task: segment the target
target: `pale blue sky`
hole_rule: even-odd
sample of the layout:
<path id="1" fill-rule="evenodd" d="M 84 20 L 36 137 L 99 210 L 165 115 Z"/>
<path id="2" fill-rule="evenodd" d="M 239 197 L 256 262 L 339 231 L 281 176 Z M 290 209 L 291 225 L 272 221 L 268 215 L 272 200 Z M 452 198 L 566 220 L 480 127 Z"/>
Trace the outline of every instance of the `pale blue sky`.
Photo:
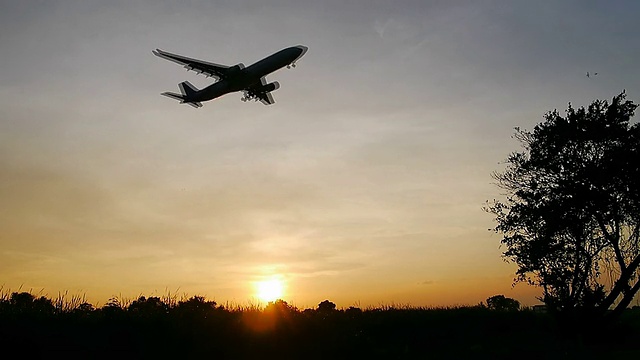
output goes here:
<path id="1" fill-rule="evenodd" d="M 492 217 L 481 210 L 485 200 L 500 196 L 489 175 L 518 144 L 510 138 L 514 127 L 532 128 L 547 110 L 564 109 L 568 102 L 585 106 L 595 98 L 609 99 L 626 88 L 630 100 L 640 100 L 638 3 L 633 1 L 331 1 L 192 1 L 186 2 L 132 1 L 0 1 L 0 250 L 0 277 L 5 287 L 79 291 L 100 302 L 115 294 L 133 296 L 174 289 L 242 303 L 252 298 L 252 283 L 267 275 L 278 274 L 287 280 L 287 300 L 309 307 L 328 297 L 342 306 L 395 302 L 419 305 L 474 303 L 500 292 L 532 304 L 534 292 L 524 286 L 510 287 L 514 268 L 500 260 L 499 237 L 486 230 L 493 226 Z M 178 82 L 187 80 L 202 88 L 212 81 L 150 54 L 156 48 L 217 63 L 247 65 L 285 47 L 301 44 L 310 48 L 294 70 L 280 70 L 267 78 L 281 83 L 274 106 L 240 102 L 241 94 L 229 94 L 197 110 L 158 95 L 164 91 L 176 91 Z M 586 71 L 600 74 L 587 79 Z"/>

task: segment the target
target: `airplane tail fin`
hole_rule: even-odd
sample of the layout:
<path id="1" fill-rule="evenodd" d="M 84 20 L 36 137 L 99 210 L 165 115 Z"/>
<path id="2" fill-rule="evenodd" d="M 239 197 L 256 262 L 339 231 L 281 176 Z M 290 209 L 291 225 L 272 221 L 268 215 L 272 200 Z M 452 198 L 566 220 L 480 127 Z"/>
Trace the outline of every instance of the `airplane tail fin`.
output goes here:
<path id="1" fill-rule="evenodd" d="M 193 96 L 198 90 L 197 88 L 188 81 L 184 81 L 178 85 L 182 94 L 187 98 L 189 98 Z"/>
<path id="2" fill-rule="evenodd" d="M 176 100 L 179 100 L 181 104 L 185 103 L 195 108 L 199 108 L 203 106 L 201 102 L 196 102 L 188 100 L 197 93 L 198 89 L 189 82 L 185 81 L 177 85 L 180 87 L 181 94 L 170 92 L 164 92 L 160 94 Z"/>

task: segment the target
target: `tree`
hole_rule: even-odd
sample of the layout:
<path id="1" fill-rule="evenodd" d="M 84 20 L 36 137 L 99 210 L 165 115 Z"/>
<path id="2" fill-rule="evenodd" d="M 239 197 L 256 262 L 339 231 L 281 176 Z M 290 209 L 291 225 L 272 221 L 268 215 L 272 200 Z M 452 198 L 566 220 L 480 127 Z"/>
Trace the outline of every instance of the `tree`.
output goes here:
<path id="1" fill-rule="evenodd" d="M 144 296 L 140 296 L 137 300 L 135 300 L 128 306 L 127 311 L 138 316 L 145 317 L 159 317 L 167 314 L 169 309 L 168 305 L 163 302 L 159 297 L 153 297 L 145 298 Z"/>
<path id="2" fill-rule="evenodd" d="M 265 308 L 263 313 L 272 313 L 278 316 L 289 316 L 289 315 L 297 312 L 297 309 L 293 306 L 289 304 L 285 301 L 281 299 L 278 299 L 273 302 L 269 302 Z"/>
<path id="3" fill-rule="evenodd" d="M 518 265 L 515 282 L 522 281 L 543 287 L 543 300 L 549 309 L 561 312 L 587 311 L 602 315 L 613 306 L 613 316 L 617 315 L 629 305 L 640 288 L 640 238 L 640 125 L 629 123 L 638 105 L 627 100 L 624 92 L 613 98 L 611 102 L 596 100 L 587 108 L 574 109 L 570 103 L 564 117 L 556 111 L 548 112 L 532 132 L 516 128 L 515 138 L 521 143 L 523 150 L 508 155 L 505 172 L 494 172 L 493 176 L 499 187 L 505 191 L 506 200 L 489 203 L 486 210 L 496 216 L 497 225 L 493 230 L 503 235 L 501 242 L 507 249 L 502 256 Z"/>
<path id="4" fill-rule="evenodd" d="M 508 298 L 503 295 L 496 295 L 486 299 L 486 305 L 488 309 L 500 311 L 518 311 L 520 308 L 520 303 L 516 299 Z"/>
<path id="5" fill-rule="evenodd" d="M 202 296 L 193 296 L 187 300 L 183 300 L 178 302 L 177 306 L 172 309 L 173 314 L 177 314 L 180 318 L 201 319 L 212 318 L 215 313 L 219 310 L 215 301 L 208 301 Z"/>
<path id="6" fill-rule="evenodd" d="M 25 314 L 37 316 L 46 316 L 53 315 L 55 311 L 55 308 L 51 300 L 43 296 L 37 298 L 29 292 L 13 292 L 8 302 L 10 311 L 15 314 Z"/>
<path id="7" fill-rule="evenodd" d="M 319 312 L 330 313 L 334 311 L 336 311 L 336 304 L 328 300 L 325 300 L 318 304 L 317 311 Z"/>

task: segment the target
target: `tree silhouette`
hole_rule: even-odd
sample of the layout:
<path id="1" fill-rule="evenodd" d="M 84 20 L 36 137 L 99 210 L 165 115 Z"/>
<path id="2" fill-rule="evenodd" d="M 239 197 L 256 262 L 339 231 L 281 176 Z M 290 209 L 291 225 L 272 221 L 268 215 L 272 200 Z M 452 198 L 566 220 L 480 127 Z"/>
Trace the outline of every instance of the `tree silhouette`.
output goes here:
<path id="1" fill-rule="evenodd" d="M 613 97 L 611 102 L 596 100 L 587 108 L 574 109 L 570 103 L 564 117 L 555 110 L 546 114 L 543 121 L 530 132 L 516 128 L 515 138 L 520 141 L 524 150 L 510 154 L 506 161 L 506 171 L 493 173 L 498 186 L 506 191 L 506 200 L 490 203 L 485 209 L 496 216 L 497 225 L 494 230 L 503 235 L 502 244 L 506 246 L 505 257 L 518 265 L 516 281 L 525 281 L 542 287 L 544 301 L 549 309 L 564 313 L 585 312 L 602 315 L 614 305 L 614 317 L 630 304 L 640 287 L 639 273 L 640 259 L 640 126 L 629 123 L 638 105 L 626 100 L 625 92 Z"/>
<path id="2" fill-rule="evenodd" d="M 179 301 L 177 305 L 173 311 L 179 313 L 188 314 L 192 316 L 200 316 L 206 318 L 216 311 L 217 302 L 213 301 L 208 301 L 202 296 L 194 296 L 186 300 Z"/>
<path id="3" fill-rule="evenodd" d="M 29 292 L 13 292 L 8 302 L 11 312 L 18 314 L 27 314 L 37 316 L 45 316 L 54 314 L 55 308 L 51 300 L 43 296 L 37 298 Z"/>
<path id="4" fill-rule="evenodd" d="M 503 311 L 516 311 L 520 309 L 520 304 L 516 299 L 508 298 L 503 295 L 496 295 L 486 299 L 486 307 L 492 310 Z"/>
<path id="5" fill-rule="evenodd" d="M 159 297 L 151 297 L 145 298 L 144 296 L 140 296 L 139 298 L 131 303 L 127 309 L 127 311 L 133 314 L 144 317 L 157 317 L 168 313 L 169 306 L 162 301 Z"/>
<path id="6" fill-rule="evenodd" d="M 336 310 L 336 304 L 328 300 L 325 300 L 320 303 L 319 303 L 317 308 L 318 312 L 332 312 Z"/>

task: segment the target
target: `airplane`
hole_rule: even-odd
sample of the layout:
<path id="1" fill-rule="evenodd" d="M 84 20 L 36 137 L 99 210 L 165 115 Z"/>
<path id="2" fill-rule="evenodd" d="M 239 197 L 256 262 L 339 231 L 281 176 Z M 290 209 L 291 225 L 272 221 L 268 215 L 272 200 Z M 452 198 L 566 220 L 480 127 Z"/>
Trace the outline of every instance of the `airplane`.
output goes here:
<path id="1" fill-rule="evenodd" d="M 271 92 L 279 88 L 279 82 L 267 83 L 265 76 L 284 67 L 290 68 L 296 66 L 296 62 L 307 52 L 308 48 L 302 45 L 297 45 L 279 51 L 247 67 L 240 63 L 233 66 L 227 66 L 190 58 L 157 49 L 151 52 L 157 56 L 182 65 L 187 69 L 216 79 L 217 81 L 211 85 L 200 90 L 187 81 L 178 84 L 181 94 L 166 92 L 160 94 L 197 108 L 203 107 L 202 102 L 214 99 L 232 92 L 243 91 L 244 95 L 241 99 L 242 101 L 255 100 L 267 105 L 273 104 L 274 100 Z"/>

